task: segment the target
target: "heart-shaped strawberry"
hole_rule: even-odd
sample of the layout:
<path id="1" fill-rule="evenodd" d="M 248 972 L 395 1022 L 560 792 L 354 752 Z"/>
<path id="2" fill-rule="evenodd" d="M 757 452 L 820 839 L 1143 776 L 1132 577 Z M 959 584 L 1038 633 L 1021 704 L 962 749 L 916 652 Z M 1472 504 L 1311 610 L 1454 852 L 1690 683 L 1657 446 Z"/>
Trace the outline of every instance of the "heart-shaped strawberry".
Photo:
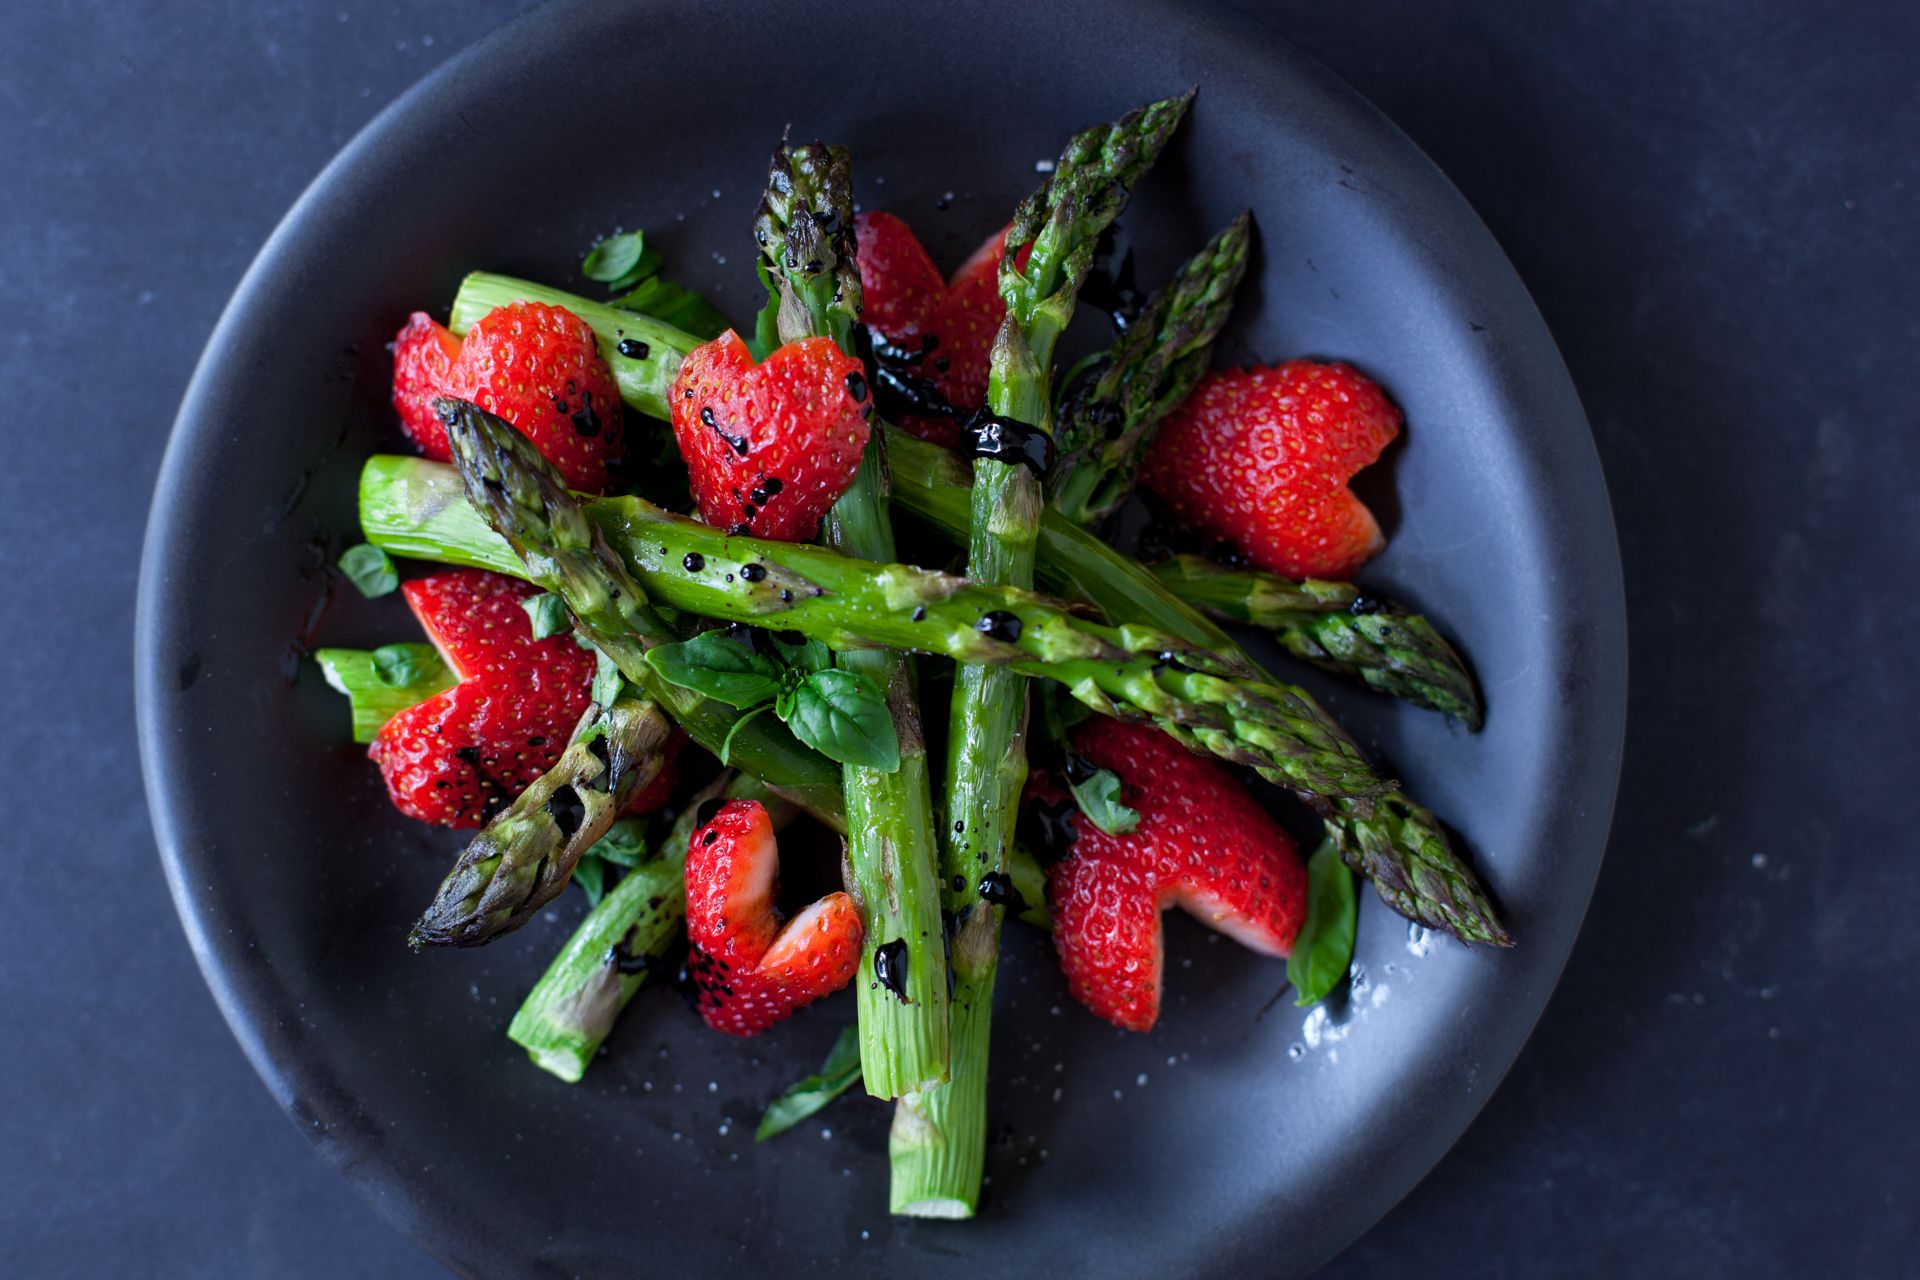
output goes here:
<path id="1" fill-rule="evenodd" d="M 808 338 L 779 348 L 758 366 L 739 335 L 730 331 L 687 355 L 671 392 L 672 420 L 679 449 L 689 468 L 691 489 L 705 521 L 717 527 L 767 538 L 802 541 L 814 539 L 820 521 L 853 478 L 870 434 L 871 400 L 863 366 L 825 337 Z"/>
<path id="2" fill-rule="evenodd" d="M 910 384 L 925 383 L 944 403 L 967 415 L 985 403 L 992 343 L 1006 313 L 998 287 L 999 265 L 1004 252 L 1005 227 L 987 239 L 949 280 L 944 280 L 910 227 L 900 218 L 884 212 L 868 212 L 856 218 L 858 261 L 864 299 L 862 319 L 872 333 L 900 353 L 895 372 Z M 944 415 L 903 413 L 899 425 L 919 436 L 945 445 L 958 441 L 959 424 Z"/>

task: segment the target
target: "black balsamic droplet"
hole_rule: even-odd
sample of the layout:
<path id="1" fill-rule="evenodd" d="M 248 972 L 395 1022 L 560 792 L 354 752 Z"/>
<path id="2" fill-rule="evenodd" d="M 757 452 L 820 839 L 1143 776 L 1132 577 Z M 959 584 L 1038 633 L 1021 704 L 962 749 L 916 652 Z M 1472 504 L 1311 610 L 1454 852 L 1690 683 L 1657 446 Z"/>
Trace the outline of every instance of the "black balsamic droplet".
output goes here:
<path id="1" fill-rule="evenodd" d="M 705 566 L 704 556 L 697 552 L 688 552 L 682 559 L 683 568 L 690 573 L 697 573 L 703 570 Z"/>
<path id="2" fill-rule="evenodd" d="M 911 620 L 917 622 L 925 620 L 926 616 L 926 610 L 924 606 L 916 606 L 911 615 Z"/>
<path id="3" fill-rule="evenodd" d="M 978 894 L 984 901 L 997 905 L 1004 905 L 1011 899 L 1012 893 L 1011 881 L 1006 874 L 992 871 L 982 878 L 977 887 Z"/>
<path id="4" fill-rule="evenodd" d="M 1364 595 L 1358 595 L 1349 607 L 1349 612 L 1356 616 L 1366 616 L 1381 613 L 1385 608 L 1384 603 L 1377 599 Z"/>
<path id="5" fill-rule="evenodd" d="M 650 348 L 645 342 L 632 338 L 623 338 L 617 345 L 617 350 L 621 355 L 634 360 L 642 360 L 647 358 L 650 353 Z"/>
<path id="6" fill-rule="evenodd" d="M 740 578 L 749 583 L 756 583 L 765 579 L 768 572 L 765 566 L 758 563 L 748 563 L 742 565 L 739 571 Z"/>
<path id="7" fill-rule="evenodd" d="M 783 489 L 783 482 L 777 477 L 766 477 L 761 480 L 759 487 L 769 496 L 777 495 Z"/>
<path id="8" fill-rule="evenodd" d="M 848 374 L 845 381 L 849 396 L 857 403 L 864 402 L 868 395 L 868 386 L 862 373 L 857 370 Z"/>
<path id="9" fill-rule="evenodd" d="M 703 425 L 710 427 L 715 427 L 716 421 L 712 408 L 710 406 L 701 408 L 699 414 L 699 418 Z"/>
<path id="10" fill-rule="evenodd" d="M 965 887 L 965 877 L 956 873 L 951 879 L 951 884 L 954 892 L 958 893 L 963 891 Z"/>
<path id="11" fill-rule="evenodd" d="M 903 938 L 898 938 L 879 946 L 874 957 L 874 975 L 877 981 L 903 1003 L 907 1002 L 906 990 L 909 956 L 907 944 Z"/>
<path id="12" fill-rule="evenodd" d="M 1052 465 L 1054 456 L 1053 441 L 1047 433 L 1032 424 L 993 414 L 981 409 L 962 428 L 970 441 L 968 452 L 974 457 L 994 459 L 1008 465 L 1025 465 L 1038 476 L 1044 476 Z"/>
<path id="13" fill-rule="evenodd" d="M 1008 611 L 994 610 L 983 615 L 976 624 L 976 630 L 988 637 L 1008 643 L 1016 643 L 1022 632 L 1022 623 L 1018 616 Z"/>

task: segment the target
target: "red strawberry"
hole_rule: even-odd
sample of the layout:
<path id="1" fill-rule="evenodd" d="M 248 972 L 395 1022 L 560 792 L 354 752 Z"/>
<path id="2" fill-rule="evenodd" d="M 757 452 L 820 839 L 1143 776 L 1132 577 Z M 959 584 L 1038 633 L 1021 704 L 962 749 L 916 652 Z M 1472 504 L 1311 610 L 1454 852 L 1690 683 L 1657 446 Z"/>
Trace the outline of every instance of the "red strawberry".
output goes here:
<path id="1" fill-rule="evenodd" d="M 518 301 L 492 310 L 471 328 L 463 344 L 423 314 L 415 313 L 396 337 L 393 400 L 407 433 L 427 456 L 446 462 L 450 457 L 444 429 L 429 404 L 437 394 L 468 399 L 512 423 L 538 447 L 576 489 L 599 493 L 607 487 L 608 467 L 622 456 L 625 422 L 617 385 L 587 323 L 563 307 Z"/>
<path id="2" fill-rule="evenodd" d="M 450 462 L 451 454 L 444 425 L 431 406 L 431 400 L 447 393 L 451 367 L 462 349 L 458 338 L 423 312 L 414 312 L 395 338 L 391 348 L 394 359 L 392 400 L 406 434 L 423 454 L 436 461 Z"/>
<path id="3" fill-rule="evenodd" d="M 1399 432 L 1401 415 L 1377 385 L 1350 366 L 1297 360 L 1274 366 L 1209 373 L 1186 403 L 1164 422 L 1144 461 L 1141 478 L 1180 518 L 1234 541 L 1262 568 L 1291 577 L 1347 578 L 1385 544 L 1371 512 L 1346 487 L 1352 475 L 1376 459 Z"/>
<path id="4" fill-rule="evenodd" d="M 1005 227 L 990 237 L 946 282 L 906 222 L 884 211 L 859 214 L 856 223 L 859 268 L 864 296 L 863 323 L 893 345 L 925 353 L 918 370 L 953 408 L 969 413 L 985 403 L 991 346 L 1006 312 L 997 284 L 1006 233 Z M 948 417 L 904 415 L 900 424 L 918 436 L 947 445 L 958 440 L 959 426 Z"/>
<path id="5" fill-rule="evenodd" d="M 1288 953 L 1306 915 L 1306 873 L 1293 843 L 1223 767 L 1188 752 L 1154 728 L 1095 718 L 1074 733 L 1074 749 L 1094 766 L 1112 770 L 1122 781 L 1121 800 L 1141 815 L 1137 829 L 1123 836 L 1107 836 L 1077 811 L 1066 819 L 1076 831 L 1071 853 L 1047 874 L 1055 947 L 1073 995 L 1093 1012 L 1126 1030 L 1147 1031 L 1157 1019 L 1162 983 L 1163 950 L 1160 912 L 1175 904 L 1257 952 L 1278 956 Z"/>
<path id="6" fill-rule="evenodd" d="M 401 589 L 419 621 L 462 683 L 392 718 L 377 736 L 368 754 L 380 767 L 396 806 L 412 817 L 453 827 L 476 827 L 558 760 L 589 700 L 595 659 L 565 635 L 534 641 L 530 620 L 520 603 L 537 591 L 532 585 L 481 569 L 452 569 L 407 582 Z"/>
<path id="7" fill-rule="evenodd" d="M 688 354 L 671 392 L 672 422 L 681 453 L 690 468 L 690 485 L 703 517 L 710 525 L 766 538 L 807 541 L 815 536 L 819 522 L 852 479 L 869 436 L 872 408 L 862 365 L 823 336 L 784 345 L 757 367 L 739 336 L 730 331 Z"/>
<path id="8" fill-rule="evenodd" d="M 654 812 L 664 807 L 671 797 L 679 782 L 678 757 L 688 738 L 677 726 L 664 745 L 660 767 L 653 777 L 633 794 L 625 810 L 628 814 L 644 814 Z"/>
<path id="9" fill-rule="evenodd" d="M 756 801 L 732 800 L 692 836 L 685 865 L 689 967 L 699 987 L 701 1015 L 714 1030 L 741 1036 L 755 1035 L 791 1015 L 797 1009 L 848 984 L 859 967 L 862 929 L 854 903 L 845 892 L 830 893 L 809 906 L 781 927 L 773 902 L 779 855 L 767 810 Z"/>
<path id="10" fill-rule="evenodd" d="M 533 665 L 483 673 L 396 715 L 380 730 L 368 752 L 382 772 L 395 805 L 410 817 L 455 828 L 477 827 L 556 762 L 588 700 L 586 684 L 562 688 L 539 678 Z"/>
<path id="11" fill-rule="evenodd" d="M 543 683 L 564 686 L 589 683 L 595 667 L 594 657 L 565 633 L 534 641 L 530 620 L 521 603 L 539 592 L 533 585 L 498 573 L 472 568 L 447 570 L 403 583 L 401 589 L 412 611 L 457 677 L 464 680 L 488 671 L 534 666 Z"/>

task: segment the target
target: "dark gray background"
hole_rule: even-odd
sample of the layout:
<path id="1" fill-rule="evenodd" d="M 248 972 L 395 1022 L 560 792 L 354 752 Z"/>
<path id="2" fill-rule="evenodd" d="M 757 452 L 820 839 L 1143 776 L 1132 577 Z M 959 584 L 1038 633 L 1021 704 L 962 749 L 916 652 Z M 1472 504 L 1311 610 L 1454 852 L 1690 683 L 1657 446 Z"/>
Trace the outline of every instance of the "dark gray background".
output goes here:
<path id="1" fill-rule="evenodd" d="M 1878 5 L 1375 2 L 1243 4 L 1249 22 L 1272 22 L 1372 98 L 1448 171 L 1506 246 L 1557 335 L 1595 426 L 1618 516 L 1633 626 L 1633 693 L 1625 774 L 1608 866 L 1560 992 L 1506 1085 L 1436 1174 L 1326 1274 L 1352 1277 L 1417 1266 L 1437 1276 L 1910 1275 L 1920 1186 L 1910 1072 L 1920 1041 L 1913 1005 L 1920 842 L 1901 808 L 1920 758 L 1911 726 L 1920 472 L 1920 10 Z M 515 1 L 92 3 L 0 6 L 0 389 L 9 419 L 0 484 L 1 799 L 13 887 L 0 953 L 0 1275 L 418 1275 L 436 1268 L 320 1163 L 255 1080 L 200 982 L 166 897 L 139 788 L 128 661 L 133 590 L 147 497 L 175 405 L 225 297 L 285 207 L 353 131 L 415 78 L 522 6 Z"/>

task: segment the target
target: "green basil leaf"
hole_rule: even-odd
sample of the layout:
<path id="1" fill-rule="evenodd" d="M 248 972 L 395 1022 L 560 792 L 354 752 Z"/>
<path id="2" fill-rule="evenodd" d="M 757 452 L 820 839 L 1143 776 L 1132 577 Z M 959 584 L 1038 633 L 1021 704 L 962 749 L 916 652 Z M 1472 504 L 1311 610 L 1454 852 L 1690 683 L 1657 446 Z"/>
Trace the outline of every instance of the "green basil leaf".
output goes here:
<path id="1" fill-rule="evenodd" d="M 648 860 L 651 854 L 650 823 L 643 817 L 622 817 L 614 822 L 604 836 L 589 849 L 587 855 L 609 864 L 630 868 Z"/>
<path id="2" fill-rule="evenodd" d="M 1296 1007 L 1305 1007 L 1323 998 L 1341 982 L 1351 967 L 1357 920 L 1357 901 L 1353 874 L 1341 859 L 1331 840 L 1326 840 L 1308 860 L 1308 913 L 1287 962 L 1288 979 L 1296 989 Z"/>
<path id="3" fill-rule="evenodd" d="M 596 856 L 594 850 L 590 850 L 578 860 L 571 878 L 572 883 L 578 886 L 586 896 L 590 908 L 598 905 L 604 895 L 607 879 L 606 864 Z"/>
<path id="4" fill-rule="evenodd" d="M 783 640 L 777 635 L 769 633 L 769 638 L 787 665 L 803 672 L 812 672 L 826 669 L 832 662 L 832 651 L 819 640 L 804 639 L 798 644 L 791 644 Z"/>
<path id="5" fill-rule="evenodd" d="M 649 651 L 646 658 L 666 680 L 741 709 L 773 699 L 779 689 L 780 669 L 772 659 L 729 637 L 725 631 L 708 631 L 682 643 L 659 646 Z"/>
<path id="6" fill-rule="evenodd" d="M 797 738 L 838 762 L 891 773 L 900 767 L 900 754 L 897 733 L 884 695 L 873 682 L 853 672 L 830 669 L 809 674 L 793 690 L 791 714 L 784 717 Z"/>
<path id="7" fill-rule="evenodd" d="M 590 699 L 601 708 L 609 707 L 624 691 L 626 684 L 624 676 L 612 659 L 596 648 L 596 669 L 590 691 Z"/>
<path id="8" fill-rule="evenodd" d="M 764 362 L 780 345 L 778 323 L 781 295 L 764 258 L 756 258 L 756 271 L 768 294 L 768 301 L 756 316 L 754 332 L 747 344 L 756 362 Z"/>
<path id="9" fill-rule="evenodd" d="M 729 765 L 731 744 L 736 734 L 750 721 L 757 716 L 775 707 L 775 703 L 763 703 L 751 709 L 741 716 L 730 726 L 722 740 L 718 754 L 720 761 L 723 765 Z"/>
<path id="10" fill-rule="evenodd" d="M 390 688 L 400 688 L 423 683 L 423 648 L 431 650 L 431 646 L 403 643 L 384 645 L 372 651 L 371 660 L 375 675 L 380 682 Z"/>
<path id="11" fill-rule="evenodd" d="M 1138 812 L 1120 802 L 1121 782 L 1111 770 L 1102 768 L 1080 783 L 1067 782 L 1080 810 L 1102 831 L 1109 835 L 1119 835 L 1132 832 L 1137 828 L 1140 818 Z"/>
<path id="12" fill-rule="evenodd" d="M 861 1058 L 857 1024 L 849 1024 L 836 1041 L 820 1071 L 797 1082 L 770 1103 L 756 1132 L 756 1142 L 761 1142 L 786 1131 L 813 1115 L 862 1079 Z"/>
<path id="13" fill-rule="evenodd" d="M 370 743 L 389 719 L 410 707 L 453 686 L 455 679 L 436 649 L 426 642 L 388 645 L 374 651 L 331 648 L 317 649 L 312 656 L 330 686 L 349 697 L 353 740 L 358 743 Z M 386 667 L 381 667 L 383 653 Z M 398 684 L 393 680 L 405 676 Z"/>
<path id="14" fill-rule="evenodd" d="M 538 640 L 548 638 L 568 630 L 572 624 L 570 615 L 563 599 L 551 593 L 541 593 L 524 599 L 521 606 L 530 619 L 533 639 Z"/>
<path id="15" fill-rule="evenodd" d="M 586 256 L 581 267 L 582 274 L 590 280 L 609 283 L 619 281 L 639 264 L 644 248 L 644 233 L 637 230 L 608 236 L 596 243 Z"/>
<path id="16" fill-rule="evenodd" d="M 614 300 L 614 305 L 652 317 L 706 340 L 712 340 L 731 327 L 726 316 L 700 294 L 657 276 L 650 275 L 629 292 Z"/>
<path id="17" fill-rule="evenodd" d="M 384 550 L 370 544 L 362 543 L 350 548 L 339 557 L 338 566 L 364 597 L 375 598 L 391 593 L 398 587 L 398 575 L 392 560 Z"/>

